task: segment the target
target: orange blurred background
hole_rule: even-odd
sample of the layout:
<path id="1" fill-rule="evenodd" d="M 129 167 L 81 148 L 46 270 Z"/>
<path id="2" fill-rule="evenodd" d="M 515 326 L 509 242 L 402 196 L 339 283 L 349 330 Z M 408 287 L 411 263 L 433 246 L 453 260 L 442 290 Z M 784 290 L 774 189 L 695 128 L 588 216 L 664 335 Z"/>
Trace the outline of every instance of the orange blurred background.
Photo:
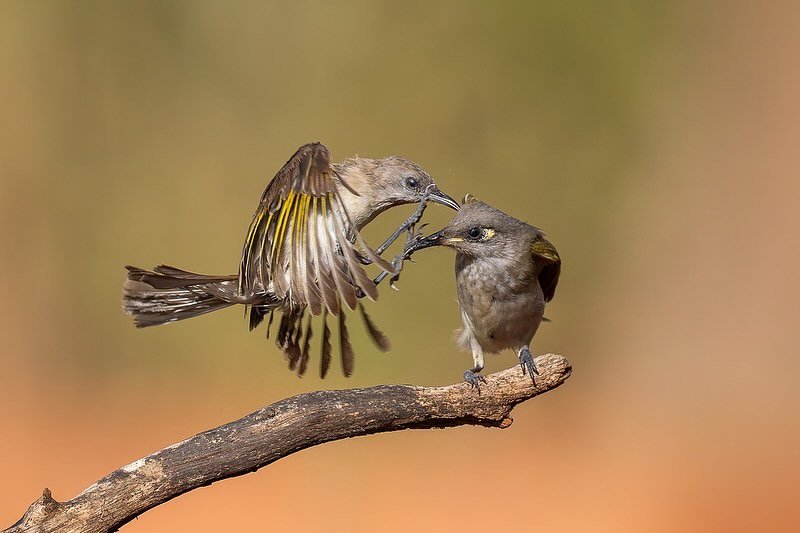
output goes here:
<path id="1" fill-rule="evenodd" d="M 4 2 L 0 7 L 0 370 L 2 376 L 0 526 L 9 526 L 47 486 L 58 500 L 67 500 L 110 471 L 157 449 L 298 392 L 386 383 L 445 384 L 458 381 L 471 358 L 455 349 L 451 333 L 459 324 L 449 250 L 431 250 L 406 269 L 398 293 L 385 290 L 371 313 L 395 343 L 389 355 L 375 353 L 359 326 L 352 328 L 357 357 L 355 377 L 294 377 L 262 330 L 249 335 L 240 311 L 231 309 L 169 327 L 137 331 L 119 309 L 123 264 L 168 264 L 211 273 L 234 273 L 244 233 L 265 183 L 301 143 L 321 139 L 336 157 L 402 155 L 420 162 L 452 196 L 470 193 L 544 229 L 560 250 L 565 269 L 533 351 L 564 353 L 574 364 L 574 374 L 563 387 L 517 408 L 508 431 L 473 428 L 402 432 L 337 442 L 303 451 L 253 474 L 199 489 L 145 513 L 124 531 L 467 531 L 481 528 L 556 531 L 787 531 L 796 529 L 800 448 L 798 377 L 800 237 L 798 8 L 779 3 L 661 2 L 450 2 L 226 3 L 203 2 L 55 3 Z M 387 213 L 366 233 L 374 243 L 414 208 Z M 488 372 L 514 365 L 513 353 L 488 359 Z M 444 225 L 451 213 L 433 206 L 426 215 L 434 227 Z"/>

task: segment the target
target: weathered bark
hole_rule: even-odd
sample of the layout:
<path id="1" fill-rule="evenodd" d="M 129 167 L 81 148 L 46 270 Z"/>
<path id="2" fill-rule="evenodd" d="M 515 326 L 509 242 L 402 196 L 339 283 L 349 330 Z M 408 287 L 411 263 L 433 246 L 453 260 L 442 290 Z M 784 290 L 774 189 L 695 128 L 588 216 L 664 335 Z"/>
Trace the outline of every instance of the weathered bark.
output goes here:
<path id="1" fill-rule="evenodd" d="M 310 392 L 282 400 L 239 419 L 172 445 L 110 473 L 69 501 L 56 502 L 48 489 L 7 532 L 60 531 L 102 532 L 115 530 L 147 510 L 191 490 L 224 479 L 252 472 L 290 454 L 321 443 L 349 437 L 413 428 L 449 427 L 469 424 L 505 428 L 511 424 L 510 412 L 516 404 L 559 386 L 571 373 L 571 364 L 563 356 L 548 354 L 535 359 L 541 374 L 534 383 L 518 366 L 487 376 L 479 392 L 464 383 L 442 387 L 422 387 L 403 385 L 380 386 L 363 389 Z"/>

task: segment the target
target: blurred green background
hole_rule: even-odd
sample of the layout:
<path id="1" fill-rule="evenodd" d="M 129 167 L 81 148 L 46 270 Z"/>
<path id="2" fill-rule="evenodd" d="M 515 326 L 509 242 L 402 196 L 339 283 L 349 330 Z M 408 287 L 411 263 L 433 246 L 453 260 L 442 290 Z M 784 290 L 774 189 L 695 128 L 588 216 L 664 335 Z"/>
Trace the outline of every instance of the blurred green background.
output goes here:
<path id="1" fill-rule="evenodd" d="M 300 144 L 320 139 L 335 157 L 402 155 L 417 161 L 453 196 L 473 195 L 545 230 L 564 258 L 562 280 L 532 349 L 565 354 L 576 367 L 566 386 L 515 409 L 515 424 L 506 431 L 469 428 L 389 434 L 334 443 L 298 453 L 259 472 L 193 492 L 144 514 L 125 531 L 406 531 L 410 530 L 681 531 L 791 530 L 800 467 L 797 377 L 800 191 L 797 125 L 800 118 L 797 7 L 729 2 L 246 2 L 145 2 L 5 2 L 0 5 L 0 421 L 0 525 L 11 525 L 47 485 L 58 500 L 67 500 L 111 470 L 178 440 L 300 391 L 391 383 L 444 384 L 459 380 L 471 357 L 456 350 L 451 333 L 459 324 L 450 250 L 429 250 L 405 270 L 398 293 L 386 290 L 370 311 L 393 341 L 392 353 L 377 354 L 359 327 L 352 327 L 357 356 L 355 377 L 345 380 L 337 367 L 323 383 L 313 368 L 304 379 L 295 378 L 262 330 L 249 335 L 240 310 L 230 309 L 169 327 L 137 331 L 119 309 L 123 266 L 166 263 L 208 273 L 234 273 L 245 231 L 264 185 Z M 374 243 L 414 208 L 385 213 L 366 233 Z M 515 364 L 509 353 L 487 359 L 489 372 Z M 441 227 L 452 214 L 432 206 L 427 221 Z"/>

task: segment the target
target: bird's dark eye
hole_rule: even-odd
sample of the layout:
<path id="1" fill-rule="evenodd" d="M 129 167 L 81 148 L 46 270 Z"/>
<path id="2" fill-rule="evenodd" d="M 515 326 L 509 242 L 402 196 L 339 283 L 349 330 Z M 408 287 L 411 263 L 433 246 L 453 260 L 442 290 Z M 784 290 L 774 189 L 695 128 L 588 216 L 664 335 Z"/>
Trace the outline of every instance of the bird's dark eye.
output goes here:
<path id="1" fill-rule="evenodd" d="M 478 239 L 483 235 L 483 229 L 479 227 L 474 227 L 469 229 L 468 234 L 469 238 L 477 240 Z"/>
<path id="2" fill-rule="evenodd" d="M 407 177 L 405 180 L 405 184 L 407 188 L 412 189 L 417 189 L 419 185 L 417 179 L 416 179 L 412 177 Z"/>

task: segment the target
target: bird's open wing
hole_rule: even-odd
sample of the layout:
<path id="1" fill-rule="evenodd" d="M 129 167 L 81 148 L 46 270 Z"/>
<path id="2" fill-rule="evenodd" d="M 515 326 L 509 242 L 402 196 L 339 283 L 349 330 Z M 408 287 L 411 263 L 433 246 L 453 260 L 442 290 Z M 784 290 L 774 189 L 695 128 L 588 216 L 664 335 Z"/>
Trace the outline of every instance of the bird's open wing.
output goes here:
<path id="1" fill-rule="evenodd" d="M 549 302 L 554 296 L 560 274 L 561 264 L 561 259 L 554 245 L 543 237 L 540 236 L 532 243 L 531 250 L 536 260 L 543 265 L 540 270 L 538 276 L 539 283 L 542 290 L 545 301 Z"/>
<path id="2" fill-rule="evenodd" d="M 270 288 L 280 300 L 288 296 L 293 304 L 306 305 L 315 316 L 321 314 L 324 308 L 334 315 L 340 314 L 342 299 L 350 309 L 355 309 L 359 291 L 374 300 L 377 296 L 377 288 L 362 267 L 355 243 L 361 247 L 361 252 L 385 270 L 392 271 L 391 265 L 377 256 L 363 241 L 357 229 L 351 223 L 338 191 L 341 186 L 349 188 L 335 173 L 331 166 L 329 151 L 320 143 L 312 143 L 301 147 L 267 185 L 248 231 L 243 249 L 239 274 L 239 293 L 246 296 Z"/>

